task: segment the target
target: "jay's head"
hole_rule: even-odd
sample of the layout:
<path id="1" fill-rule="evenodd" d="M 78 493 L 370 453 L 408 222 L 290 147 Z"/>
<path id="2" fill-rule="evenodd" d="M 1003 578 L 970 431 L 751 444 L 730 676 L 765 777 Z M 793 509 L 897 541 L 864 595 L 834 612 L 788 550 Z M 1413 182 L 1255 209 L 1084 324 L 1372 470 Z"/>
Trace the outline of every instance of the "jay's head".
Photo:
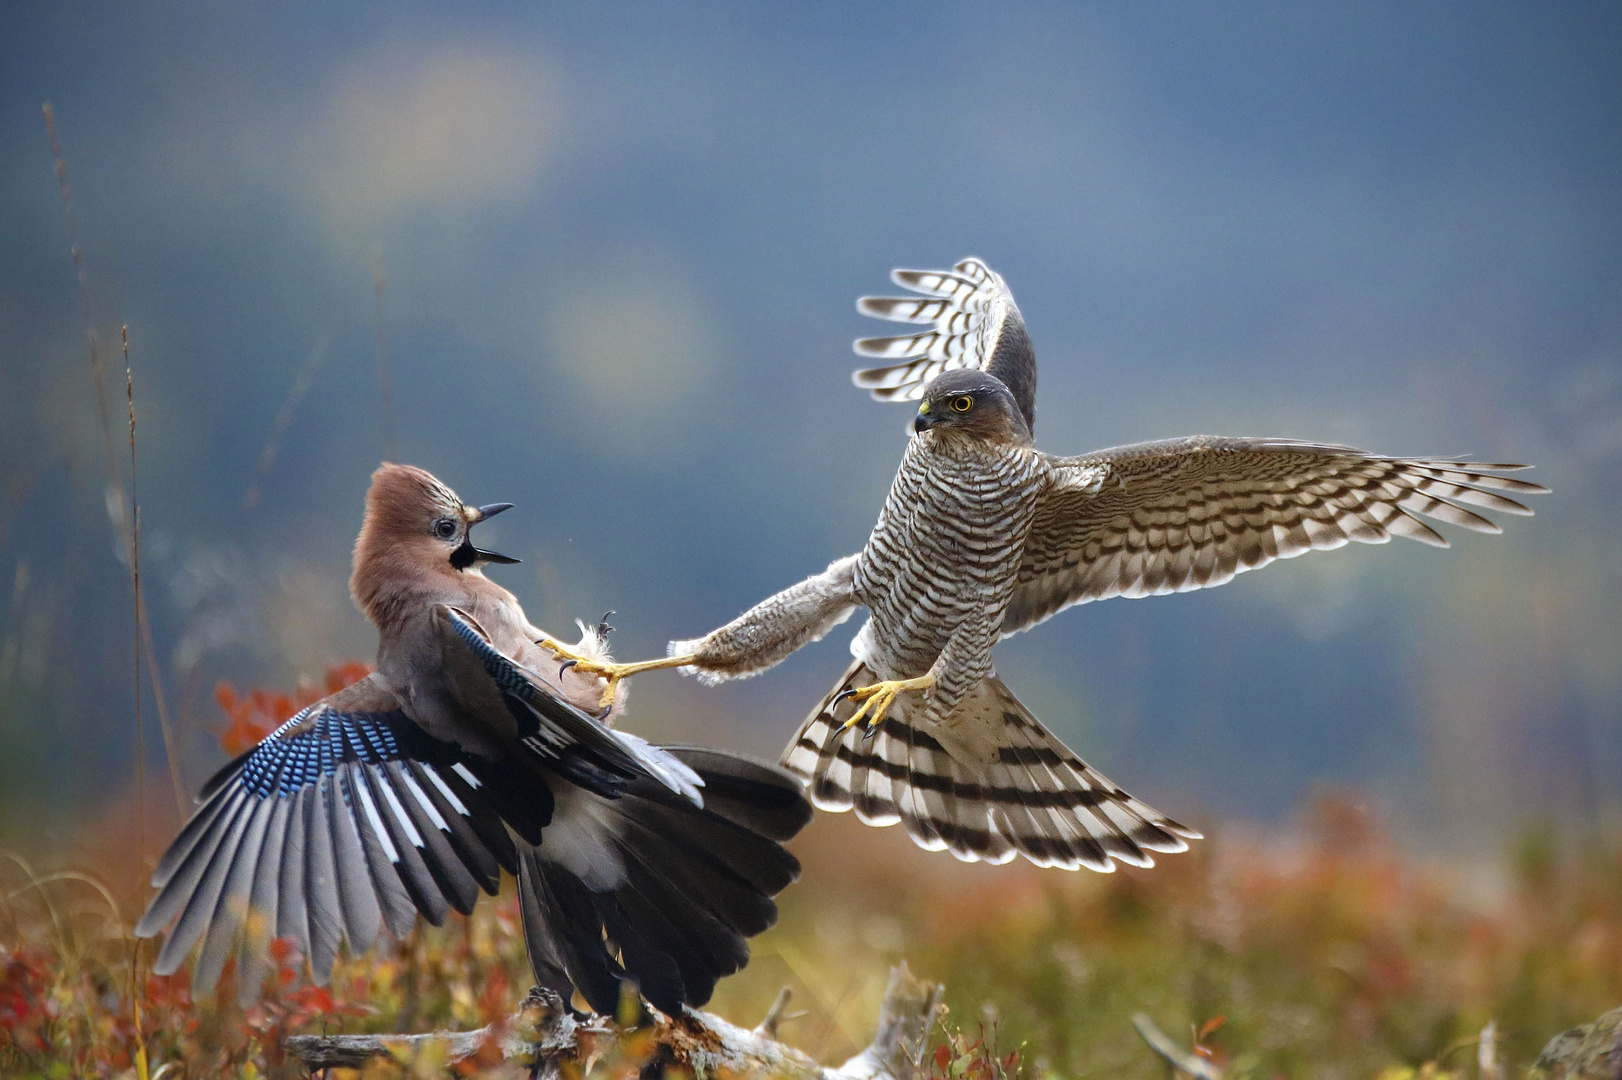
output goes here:
<path id="1" fill-rule="evenodd" d="M 352 588 L 363 605 L 390 574 L 461 573 L 488 563 L 515 564 L 517 559 L 474 546 L 470 534 L 475 525 L 513 506 L 507 502 L 474 507 L 463 502 L 450 488 L 427 471 L 412 466 L 384 463 L 374 472 L 367 496 L 364 522 L 356 545 Z"/>

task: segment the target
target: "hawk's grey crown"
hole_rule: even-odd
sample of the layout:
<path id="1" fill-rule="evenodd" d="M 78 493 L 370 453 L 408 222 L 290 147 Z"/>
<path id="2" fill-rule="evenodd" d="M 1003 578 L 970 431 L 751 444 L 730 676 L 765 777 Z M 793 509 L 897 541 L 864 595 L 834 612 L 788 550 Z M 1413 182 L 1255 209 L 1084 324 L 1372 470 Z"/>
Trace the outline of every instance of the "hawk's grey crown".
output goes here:
<path id="1" fill-rule="evenodd" d="M 925 387 L 919 413 L 914 425 L 917 432 L 946 428 L 998 442 L 1030 443 L 1030 430 L 1017 402 L 1006 386 L 992 374 L 975 370 L 954 370 L 943 374 Z"/>

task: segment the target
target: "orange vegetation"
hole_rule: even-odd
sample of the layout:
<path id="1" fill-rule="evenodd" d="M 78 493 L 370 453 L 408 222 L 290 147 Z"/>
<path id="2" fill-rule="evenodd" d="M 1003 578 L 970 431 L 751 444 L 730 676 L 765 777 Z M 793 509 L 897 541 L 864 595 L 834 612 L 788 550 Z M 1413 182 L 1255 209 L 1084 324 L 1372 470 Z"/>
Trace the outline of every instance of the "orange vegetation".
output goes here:
<path id="1" fill-rule="evenodd" d="M 1253 829 L 1202 822 L 1212 837 L 1152 868 L 1105 875 L 965 864 L 916 849 L 898 829 L 868 829 L 845 815 L 821 815 L 794 845 L 805 866 L 802 880 L 783 895 L 781 924 L 754 941 L 751 966 L 720 985 L 712 1010 L 751 1026 L 785 983 L 802 1015 L 783 1024 L 784 1039 L 836 1064 L 868 1041 L 888 967 L 904 956 L 918 974 L 947 984 L 948 1016 L 933 1034 L 927 1066 L 938 1080 L 1060 1076 L 1163 1077 L 1165 1067 L 1133 1032 L 1131 1014 L 1142 1011 L 1191 1052 L 1223 1067 L 1228 1077 L 1474 1075 L 1474 1037 L 1495 1019 L 1508 1066 L 1525 1066 L 1552 1034 L 1622 1003 L 1622 848 L 1595 840 L 1584 847 L 1533 831 L 1499 865 L 1461 867 L 1403 852 L 1350 792 L 1322 794 L 1294 825 Z M 37 869 L 18 857 L 0 857 L 0 1076 L 132 1076 L 139 1049 L 167 1077 L 302 1076 L 279 1048 L 290 1031 L 468 1029 L 513 1012 L 530 984 L 512 889 L 474 912 L 339 962 L 330 988 L 310 987 L 283 942 L 256 1004 L 239 1009 L 230 969 L 220 995 L 192 993 L 187 976 L 148 976 L 153 944 L 130 939 L 131 911 L 141 898 L 128 809 L 86 826 L 81 852 L 126 852 L 126 859 L 94 857 L 95 872 Z M 220 685 L 223 750 L 235 755 L 308 703 L 366 674 L 363 664 L 331 667 L 322 686 L 281 695 Z"/>

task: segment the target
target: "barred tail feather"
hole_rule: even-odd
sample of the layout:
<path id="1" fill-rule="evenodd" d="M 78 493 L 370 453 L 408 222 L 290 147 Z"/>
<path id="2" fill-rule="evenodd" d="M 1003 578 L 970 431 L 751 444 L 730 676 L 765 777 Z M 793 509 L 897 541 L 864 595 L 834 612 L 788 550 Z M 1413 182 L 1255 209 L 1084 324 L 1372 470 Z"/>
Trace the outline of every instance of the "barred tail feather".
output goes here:
<path id="1" fill-rule="evenodd" d="M 1126 793 L 1073 754 L 1027 710 L 998 678 L 987 679 L 942 726 L 911 721 L 908 700 L 898 701 L 875 733 L 840 726 L 854 707 L 848 702 L 833 705 L 840 693 L 878 681 L 879 675 L 857 660 L 811 714 L 783 754 L 782 765 L 808 782 L 810 799 L 820 810 L 854 810 L 862 822 L 880 827 L 902 823 L 915 842 L 928 850 L 948 850 L 964 861 L 1006 862 L 1018 854 L 1038 865 L 1112 872 L 1117 862 L 1146 867 L 1154 865 L 1151 852 L 1178 853 L 1201 834 L 1162 815 Z"/>

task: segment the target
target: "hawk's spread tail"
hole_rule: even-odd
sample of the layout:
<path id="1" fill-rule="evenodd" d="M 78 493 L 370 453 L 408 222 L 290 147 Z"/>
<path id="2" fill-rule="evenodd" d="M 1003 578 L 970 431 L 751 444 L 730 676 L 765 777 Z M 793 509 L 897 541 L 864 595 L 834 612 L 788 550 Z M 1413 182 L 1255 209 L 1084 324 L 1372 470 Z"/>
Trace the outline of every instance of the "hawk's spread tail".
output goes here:
<path id="1" fill-rule="evenodd" d="M 1113 872 L 1115 861 L 1143 867 L 1154 864 L 1149 852 L 1180 852 L 1201 835 L 1171 820 L 1130 796 L 1079 759 L 1039 722 L 995 676 L 984 681 L 942 725 L 919 724 L 910 717 L 917 699 L 904 694 L 870 738 L 860 726 L 840 730 L 856 703 L 832 704 L 841 692 L 879 681 L 872 670 L 857 660 L 812 713 L 783 754 L 782 765 L 808 781 L 813 804 L 835 812 L 854 808 L 860 820 L 878 827 L 903 822 L 915 842 L 929 850 L 947 849 L 963 861 L 1007 862 L 1018 852 L 1037 865 Z"/>

